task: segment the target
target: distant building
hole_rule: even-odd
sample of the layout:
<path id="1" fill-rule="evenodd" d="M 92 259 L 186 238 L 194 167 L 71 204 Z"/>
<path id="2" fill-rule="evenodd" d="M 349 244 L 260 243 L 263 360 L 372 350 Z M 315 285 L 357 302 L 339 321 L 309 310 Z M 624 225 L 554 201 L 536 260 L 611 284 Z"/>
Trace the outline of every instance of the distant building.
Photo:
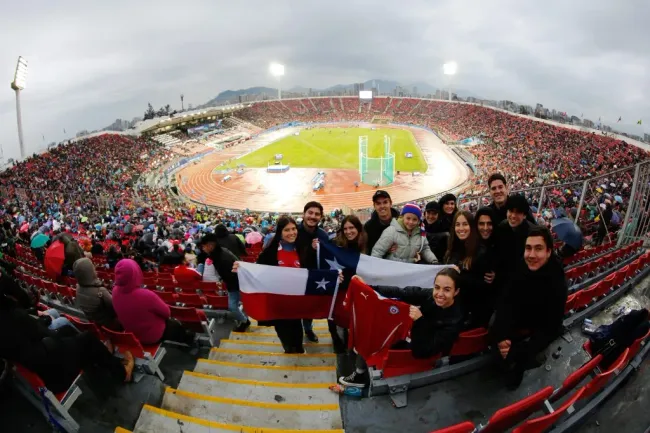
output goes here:
<path id="1" fill-rule="evenodd" d="M 646 133 L 644 133 L 644 141 L 648 143 L 650 143 L 650 134 Z"/>
<path id="2" fill-rule="evenodd" d="M 413 87 L 413 93 L 411 94 L 415 97 L 419 96 L 418 95 L 418 90 L 416 86 Z"/>

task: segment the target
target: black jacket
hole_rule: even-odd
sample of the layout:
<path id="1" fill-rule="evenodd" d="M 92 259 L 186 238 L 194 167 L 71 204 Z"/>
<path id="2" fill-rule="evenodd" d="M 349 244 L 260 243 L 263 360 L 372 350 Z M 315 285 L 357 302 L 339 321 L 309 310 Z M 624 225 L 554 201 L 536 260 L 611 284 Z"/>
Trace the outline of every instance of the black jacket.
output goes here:
<path id="1" fill-rule="evenodd" d="M 498 209 L 496 205 L 493 201 L 488 207 L 493 210 L 493 218 L 494 218 L 493 222 L 495 226 L 499 224 L 507 218 L 507 211 L 505 205 Z M 526 215 L 526 220 L 533 224 L 537 223 L 530 209 Z"/>
<path id="2" fill-rule="evenodd" d="M 215 269 L 225 284 L 228 292 L 239 292 L 239 284 L 237 274 L 232 272 L 234 262 L 238 260 L 236 256 L 226 248 L 221 247 L 220 249 L 215 248 L 210 256 L 213 262 Z"/>
<path id="3" fill-rule="evenodd" d="M 312 241 L 317 238 L 318 238 L 320 242 L 329 242 L 329 236 L 323 229 L 319 227 L 313 232 L 308 232 L 305 228 L 303 223 L 298 224 L 298 235 L 296 241 L 296 246 L 301 262 L 301 267 L 309 269 L 315 269 L 318 267 L 316 250 L 312 246 Z"/>
<path id="4" fill-rule="evenodd" d="M 496 266 L 497 277 L 501 285 L 506 283 L 516 265 L 522 261 L 525 249 L 525 245 L 530 229 L 535 226 L 525 219 L 517 228 L 511 228 L 507 220 L 503 220 L 495 229 L 493 236 L 495 243 L 495 254 L 498 262 Z"/>
<path id="5" fill-rule="evenodd" d="M 530 271 L 523 259 L 519 261 L 515 273 L 505 288 L 496 310 L 495 320 L 490 330 L 490 338 L 494 344 L 504 340 L 514 341 L 521 335 L 521 331 L 525 330 L 529 332 L 529 339 L 512 345 L 507 360 L 514 362 L 526 362 L 542 351 L 554 340 L 562 334 L 564 311 L 568 290 L 563 267 L 559 259 L 553 253 L 549 260 L 543 267 L 536 271 Z"/>
<path id="6" fill-rule="evenodd" d="M 423 317 L 414 321 L 411 331 L 411 347 L 412 353 L 415 358 L 428 358 L 434 355 L 439 354 L 445 355 L 449 353 L 461 330 L 463 317 L 459 302 L 455 302 L 452 306 L 444 309 L 436 305 L 433 299 L 430 296 L 420 307 Z"/>
<path id="7" fill-rule="evenodd" d="M 234 234 L 230 233 L 224 225 L 218 225 L 215 231 L 220 246 L 226 248 L 234 255 L 239 259 L 240 258 L 247 255 L 244 243 L 241 240 L 241 239 Z"/>
<path id="8" fill-rule="evenodd" d="M 371 217 L 364 225 L 364 230 L 367 235 L 367 240 L 366 251 L 371 252 L 374 246 L 381 236 L 384 230 L 390 226 L 390 220 L 387 225 L 381 222 L 376 211 L 373 211 Z M 395 208 L 391 208 L 391 212 L 392 218 L 398 218 L 400 214 Z"/>

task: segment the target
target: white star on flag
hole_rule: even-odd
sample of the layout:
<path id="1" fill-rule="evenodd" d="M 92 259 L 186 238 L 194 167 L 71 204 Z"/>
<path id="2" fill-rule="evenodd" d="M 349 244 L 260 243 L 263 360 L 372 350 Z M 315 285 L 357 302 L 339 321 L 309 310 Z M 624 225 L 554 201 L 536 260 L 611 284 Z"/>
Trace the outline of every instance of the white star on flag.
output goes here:
<path id="1" fill-rule="evenodd" d="M 339 264 L 336 258 L 335 256 L 333 260 L 324 259 L 328 264 L 330 266 L 330 270 L 342 270 L 346 268 L 343 265 Z"/>
<path id="2" fill-rule="evenodd" d="M 320 289 L 327 290 L 327 287 L 326 287 L 329 282 L 324 278 L 320 281 L 316 281 L 317 287 L 317 289 Z"/>

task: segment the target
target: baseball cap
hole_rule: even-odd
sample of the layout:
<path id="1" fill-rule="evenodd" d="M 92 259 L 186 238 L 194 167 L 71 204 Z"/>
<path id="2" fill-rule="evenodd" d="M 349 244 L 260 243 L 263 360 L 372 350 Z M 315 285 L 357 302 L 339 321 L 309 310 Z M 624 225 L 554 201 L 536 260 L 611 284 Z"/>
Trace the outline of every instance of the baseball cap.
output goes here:
<path id="1" fill-rule="evenodd" d="M 388 198 L 386 199 L 392 200 L 390 195 L 389 194 L 389 193 L 384 190 L 377 190 L 374 194 L 372 198 L 373 202 L 380 198 Z"/>

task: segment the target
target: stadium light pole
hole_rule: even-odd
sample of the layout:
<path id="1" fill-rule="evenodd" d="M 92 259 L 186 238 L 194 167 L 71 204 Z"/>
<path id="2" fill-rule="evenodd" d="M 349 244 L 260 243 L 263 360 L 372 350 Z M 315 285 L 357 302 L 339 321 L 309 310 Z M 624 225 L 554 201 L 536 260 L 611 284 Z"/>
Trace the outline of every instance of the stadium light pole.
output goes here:
<path id="1" fill-rule="evenodd" d="M 451 91 L 452 89 L 452 80 L 453 76 L 457 73 L 458 66 L 456 62 L 452 61 L 448 62 L 443 65 L 443 72 L 444 74 L 449 76 L 449 82 L 448 101 L 452 101 Z"/>
<path id="2" fill-rule="evenodd" d="M 270 67 L 270 71 L 273 76 L 277 77 L 278 81 L 278 100 L 281 100 L 281 79 L 282 77 L 285 73 L 285 69 L 284 65 L 277 63 L 271 63 Z"/>
<path id="3" fill-rule="evenodd" d="M 21 155 L 21 159 L 25 159 L 25 152 L 22 125 L 20 101 L 20 91 L 24 89 L 26 85 L 27 69 L 27 61 L 21 56 L 19 56 L 14 76 L 14 79 L 11 84 L 11 88 L 15 91 L 16 99 L 16 103 L 17 121 L 19 141 Z"/>

